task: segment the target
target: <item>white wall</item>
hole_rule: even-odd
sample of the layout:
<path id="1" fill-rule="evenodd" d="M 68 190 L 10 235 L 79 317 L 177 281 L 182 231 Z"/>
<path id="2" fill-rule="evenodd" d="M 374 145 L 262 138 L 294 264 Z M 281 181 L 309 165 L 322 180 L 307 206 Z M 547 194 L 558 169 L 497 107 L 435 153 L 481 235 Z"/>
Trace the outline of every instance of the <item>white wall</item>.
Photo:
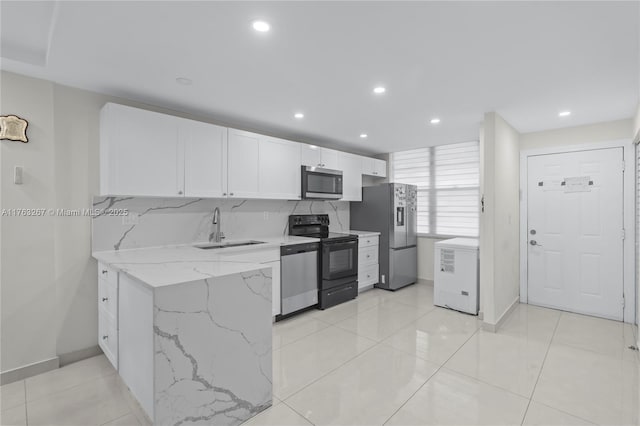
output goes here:
<path id="1" fill-rule="evenodd" d="M 484 197 L 485 210 L 480 217 L 480 269 L 481 277 L 480 290 L 483 303 L 484 322 L 490 326 L 495 326 L 518 298 L 519 292 L 519 133 L 495 112 L 485 114 L 480 146 L 481 150 L 481 193 Z"/>
<path id="2" fill-rule="evenodd" d="M 418 278 L 433 281 L 434 277 L 434 244 L 442 239 L 427 237 L 418 237 L 417 253 L 418 255 Z"/>
<path id="3" fill-rule="evenodd" d="M 56 357 L 56 307 L 54 232 L 54 219 L 50 217 L 29 217 L 1 216 L 0 226 L 2 230 L 0 268 L 1 328 L 1 371 L 5 371 Z M 0 83 L 1 102 L 0 114 L 15 114 L 29 121 L 28 131 L 29 143 L 0 141 L 0 154 L 2 181 L 0 192 L 1 207 L 5 209 L 20 208 L 40 208 L 53 206 L 55 193 L 54 176 L 54 161 L 55 141 L 53 117 L 51 113 L 53 106 L 53 86 L 49 83 L 2 72 Z M 13 185 L 13 170 L 16 165 L 24 166 L 24 185 Z"/>
<path id="4" fill-rule="evenodd" d="M 558 129 L 521 134 L 520 139 L 520 146 L 521 150 L 525 150 L 569 145 L 584 144 L 621 139 L 628 139 L 632 133 L 633 119 L 624 119 L 620 120 Z"/>

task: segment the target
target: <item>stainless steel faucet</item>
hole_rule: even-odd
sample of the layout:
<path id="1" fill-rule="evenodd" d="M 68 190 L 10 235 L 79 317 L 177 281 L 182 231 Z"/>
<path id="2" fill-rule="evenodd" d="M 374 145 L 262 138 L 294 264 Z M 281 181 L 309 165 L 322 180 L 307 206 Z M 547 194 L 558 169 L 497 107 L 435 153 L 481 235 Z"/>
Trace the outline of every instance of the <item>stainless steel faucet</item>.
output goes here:
<path id="1" fill-rule="evenodd" d="M 212 224 L 215 225 L 215 230 L 209 235 L 209 240 L 215 242 L 221 242 L 221 240 L 225 238 L 224 233 L 220 231 L 220 211 L 217 206 L 214 210 L 212 221 Z"/>

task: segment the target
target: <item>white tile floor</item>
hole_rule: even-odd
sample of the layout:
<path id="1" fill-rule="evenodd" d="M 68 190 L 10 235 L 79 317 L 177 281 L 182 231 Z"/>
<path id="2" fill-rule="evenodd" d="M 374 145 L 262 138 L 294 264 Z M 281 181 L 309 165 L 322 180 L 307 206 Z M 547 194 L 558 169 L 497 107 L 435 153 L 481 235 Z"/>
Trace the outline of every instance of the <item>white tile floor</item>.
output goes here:
<path id="1" fill-rule="evenodd" d="M 375 289 L 361 294 L 356 300 L 325 311 L 311 311 L 274 325 L 274 406 L 244 424 L 249 425 L 307 425 L 311 424 L 356 425 L 476 425 L 569 425 L 580 424 L 637 425 L 640 421 L 640 363 L 637 353 L 626 348 L 634 342 L 633 327 L 621 323 L 524 305 L 519 305 L 496 334 L 480 330 L 480 322 L 474 317 L 434 307 L 432 301 L 433 287 L 423 282 L 396 292 L 388 292 Z M 148 422 L 105 358 L 100 356 L 0 388 L 2 401 L 0 425 L 140 425 Z"/>

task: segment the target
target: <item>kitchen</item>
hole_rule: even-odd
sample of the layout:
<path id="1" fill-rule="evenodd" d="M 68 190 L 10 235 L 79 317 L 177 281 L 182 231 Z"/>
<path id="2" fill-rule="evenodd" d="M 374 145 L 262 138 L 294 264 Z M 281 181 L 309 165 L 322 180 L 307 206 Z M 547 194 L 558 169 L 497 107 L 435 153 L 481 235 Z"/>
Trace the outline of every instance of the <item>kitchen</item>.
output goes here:
<path id="1" fill-rule="evenodd" d="M 274 387 L 245 396 L 233 410 L 224 404 L 201 416 L 222 412 L 232 415 L 216 424 L 234 424 L 264 410 L 253 421 L 316 423 L 407 424 L 453 421 L 472 425 L 482 418 L 450 413 L 431 421 L 417 406 L 440 385 L 466 394 L 476 388 L 489 408 L 514 403 L 514 412 L 504 413 L 505 423 L 519 423 L 526 417 L 568 415 L 597 422 L 613 419 L 625 424 L 636 407 L 625 399 L 615 414 L 584 403 L 592 394 L 576 395 L 582 403 L 557 401 L 543 359 L 547 349 L 551 361 L 580 345 L 603 351 L 601 342 L 572 342 L 567 331 L 588 320 L 534 307 L 522 300 L 518 268 L 521 232 L 517 196 L 523 168 L 510 168 L 525 150 L 623 140 L 625 159 L 633 136 L 637 98 L 624 98 L 610 86 L 594 99 L 606 106 L 610 114 L 583 111 L 567 117 L 552 116 L 535 125 L 522 118 L 557 106 L 551 101 L 518 115 L 505 106 L 498 114 L 480 108 L 472 120 L 460 121 L 449 110 L 432 107 L 421 113 L 419 131 L 413 122 L 397 128 L 383 124 L 385 115 L 401 122 L 413 96 L 388 72 L 345 87 L 332 79 L 321 89 L 343 89 L 345 102 L 334 115 L 349 118 L 338 123 L 319 116 L 322 95 L 280 68 L 281 80 L 271 88 L 258 80 L 277 81 L 266 68 L 264 77 L 254 76 L 239 52 L 250 52 L 266 64 L 289 27 L 315 46 L 314 27 L 329 17 L 346 36 L 350 28 L 337 16 L 360 12 L 355 5 L 262 6 L 203 3 L 182 9 L 168 2 L 156 13 L 177 19 L 213 16 L 244 48 L 220 49 L 237 68 L 219 79 L 236 84 L 231 95 L 218 85 L 210 98 L 226 103 L 211 109 L 195 100 L 209 80 L 194 68 L 139 74 L 166 82 L 167 94 L 144 92 L 145 83 L 110 82 L 121 44 L 109 39 L 92 40 L 103 52 L 94 75 L 71 58 L 83 39 L 73 34 L 100 34 L 103 16 L 119 20 L 125 29 L 146 10 L 138 4 L 117 6 L 60 3 L 50 58 L 27 57 L 25 51 L 3 50 L 2 115 L 15 114 L 29 120 L 27 145 L 2 140 L 2 208 L 98 209 L 107 213 L 93 217 L 3 217 L 2 241 L 17 248 L 2 250 L 3 342 L 3 416 L 25 414 L 25 423 L 99 424 L 114 421 L 175 423 L 192 415 L 147 387 L 172 384 L 162 360 L 151 348 L 166 348 L 172 326 L 188 337 L 194 329 L 210 327 L 198 313 L 178 327 L 175 312 L 201 312 L 215 306 L 214 322 L 244 332 L 251 345 L 219 330 L 219 340 L 237 349 L 221 354 L 219 345 L 197 347 L 204 364 L 228 355 L 225 369 L 244 372 L 217 383 L 206 376 L 199 385 L 242 393 L 266 376 Z M 385 290 L 390 247 L 385 246 L 384 231 L 354 222 L 385 214 L 378 208 L 356 220 L 369 190 L 402 181 L 417 184 L 417 237 L 405 246 L 416 251 L 414 262 L 400 269 L 417 282 L 396 291 Z M 434 307 L 435 243 L 446 237 L 480 235 L 480 319 Z M 314 267 L 289 268 L 287 248 L 303 242 L 322 259 L 320 236 L 331 233 L 356 235 L 359 249 L 351 249 L 350 275 L 326 280 L 324 289 L 290 293 L 272 284 L 294 282 Z M 580 14 L 579 33 L 597 16 L 608 12 L 613 22 L 638 19 L 637 6 L 576 5 L 570 12 L 547 6 L 467 6 L 491 22 L 494 16 L 509 16 L 528 24 L 528 16 Z M 343 194 L 338 200 L 308 199 L 302 183 L 307 167 L 342 171 Z M 373 21 L 457 13 L 456 6 L 420 4 L 398 7 L 382 3 L 369 9 Z M 429 189 L 429 184 L 453 173 L 437 160 L 457 151 L 475 160 L 474 179 Z M 529 354 L 515 354 L 506 343 L 515 326 L 529 315 L 544 332 Z M 112 385 L 127 392 L 105 401 L 93 419 L 85 412 L 91 405 L 56 414 L 45 407 L 50 400 L 62 407 L 80 399 L 79 391 L 108 395 Z M 104 389 L 79 378 L 68 379 L 73 386 L 46 384 L 45 377 L 62 379 L 66 371 L 87 371 L 92 362 L 114 382 Z M 626 369 L 635 313 L 625 308 L 622 320 L 593 324 L 622 339 Z M 497 370 L 484 346 L 490 342 L 500 348 L 505 372 Z M 402 176 L 410 167 L 405 157 L 421 163 L 429 176 Z M 615 48 L 626 82 L 636 68 Z M 450 221 L 446 202 L 461 202 L 465 213 Z M 411 201 L 390 216 L 399 223 L 409 221 Z M 375 383 L 359 403 L 353 391 L 367 381 Z M 104 87 L 70 79 L 74 74 L 102 79 Z M 301 57 L 298 62 L 331 76 L 316 60 Z M 632 29 L 609 34 L 622 47 Z M 4 398 L 22 385 L 23 398 L 9 404 Z M 478 371 L 470 371 L 464 357 L 483 361 Z M 255 17 L 270 25 L 270 32 L 254 29 Z M 624 268 L 624 293 L 636 295 Z M 305 237 L 290 234 L 299 228 L 317 227 Z M 381 372 L 391 359 L 398 363 L 396 372 Z M 394 41 L 400 43 L 410 36 L 399 27 Z M 44 4 L 45 21 L 44 32 L 54 11 Z M 314 309 L 324 296 L 333 307 Z M 308 87 L 304 103 L 294 92 Z M 24 184 L 16 183 L 17 166 L 24 175 Z M 637 78 L 626 86 L 636 96 Z M 381 388 L 389 388 L 393 397 L 386 401 Z M 118 287 L 117 305 L 108 290 Z M 192 379 L 191 369 L 175 371 Z M 528 344 L 522 335 L 513 347 Z M 113 283 L 113 271 L 125 280 Z M 228 296 L 242 287 L 250 292 Z M 13 40 L 3 29 L 2 42 Z M 130 284 L 129 277 L 149 285 Z M 253 302 L 250 314 L 241 306 Z M 546 329 L 558 323 L 558 334 Z M 150 333 L 134 331 L 143 324 Z M 361 72 L 372 67 L 364 59 Z M 337 398 L 318 399 L 324 392 Z M 63 69 L 66 62 L 79 69 Z M 314 262 L 320 276 L 322 262 Z"/>

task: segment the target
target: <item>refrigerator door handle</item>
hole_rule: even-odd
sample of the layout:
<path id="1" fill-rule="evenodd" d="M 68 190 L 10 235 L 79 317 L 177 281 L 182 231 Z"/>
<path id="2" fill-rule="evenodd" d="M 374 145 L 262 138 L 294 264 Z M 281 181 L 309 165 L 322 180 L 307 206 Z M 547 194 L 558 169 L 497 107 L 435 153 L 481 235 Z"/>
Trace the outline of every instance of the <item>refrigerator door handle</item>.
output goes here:
<path id="1" fill-rule="evenodd" d="M 396 210 L 396 226 L 404 226 L 404 207 L 397 207 Z"/>

